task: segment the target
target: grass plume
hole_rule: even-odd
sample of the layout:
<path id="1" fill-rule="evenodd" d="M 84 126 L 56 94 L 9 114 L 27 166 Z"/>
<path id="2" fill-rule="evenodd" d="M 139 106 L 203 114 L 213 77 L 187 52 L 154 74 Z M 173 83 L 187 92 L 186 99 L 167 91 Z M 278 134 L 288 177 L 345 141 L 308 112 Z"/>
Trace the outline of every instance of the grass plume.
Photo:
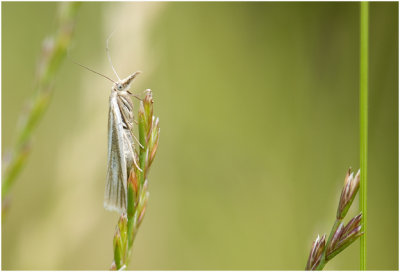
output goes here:
<path id="1" fill-rule="evenodd" d="M 361 228 L 362 212 L 353 218 L 344 226 L 343 221 L 359 189 L 360 183 L 360 170 L 354 175 L 350 168 L 346 174 L 344 186 L 341 193 L 335 221 L 332 228 L 328 239 L 326 241 L 326 234 L 321 237 L 319 235 L 313 243 L 306 266 L 306 270 L 322 270 L 328 261 L 334 258 L 338 254 L 354 242 L 358 238 L 363 235 Z"/>
<path id="2" fill-rule="evenodd" d="M 119 219 L 113 241 L 114 259 L 110 269 L 114 270 L 118 270 L 126 268 L 129 262 L 134 240 L 141 223 L 144 217 L 146 209 L 146 205 L 149 197 L 147 176 L 151 165 L 155 157 L 158 146 L 160 130 L 159 125 L 159 119 L 154 117 L 153 112 L 153 102 L 151 90 L 146 90 L 146 96 L 140 103 L 138 117 L 139 137 L 139 141 L 142 146 L 138 148 L 139 166 L 144 171 L 139 171 L 136 167 L 132 167 L 128 180 L 128 195 L 127 214 L 123 213 Z"/>
<path id="3" fill-rule="evenodd" d="M 41 55 L 37 69 L 36 83 L 34 87 L 35 93 L 34 97 L 31 99 L 29 108 L 26 114 L 22 115 L 22 125 L 19 129 L 16 136 L 17 140 L 10 158 L 6 164 L 2 177 L 2 200 L 3 204 L 8 193 L 13 184 L 26 163 L 28 157 L 31 151 L 31 139 L 34 131 L 49 105 L 53 93 L 55 77 L 57 74 L 62 63 L 66 56 L 68 48 L 70 44 L 74 30 L 77 14 L 81 3 L 77 2 L 60 3 L 58 14 L 58 25 L 57 32 L 50 37 L 45 39 L 43 43 Z"/>

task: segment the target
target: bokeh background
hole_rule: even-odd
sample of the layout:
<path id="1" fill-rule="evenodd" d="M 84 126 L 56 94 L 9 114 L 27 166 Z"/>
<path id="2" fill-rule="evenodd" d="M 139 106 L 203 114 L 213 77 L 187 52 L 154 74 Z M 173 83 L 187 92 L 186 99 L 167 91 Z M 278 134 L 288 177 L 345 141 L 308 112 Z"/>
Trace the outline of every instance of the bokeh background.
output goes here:
<path id="1" fill-rule="evenodd" d="M 330 231 L 346 170 L 359 168 L 359 3 L 104 3 L 82 3 L 76 25 L 76 30 L 68 56 L 57 76 L 51 104 L 34 135 L 32 153 L 27 164 L 10 193 L 10 208 L 2 223 L 2 268 L 23 270 L 62 269 L 108 269 L 112 259 L 112 240 L 118 215 L 104 210 L 102 202 L 106 176 L 108 99 L 111 83 L 73 64 L 73 60 L 113 77 L 105 52 L 105 39 L 116 28 L 110 44 L 111 57 L 121 78 L 139 69 L 144 73 L 134 82 L 133 90 L 138 94 L 147 88 L 153 89 L 156 115 L 160 116 L 161 136 L 158 153 L 149 177 L 151 195 L 146 216 L 135 242 L 130 269 L 219 270 L 227 269 L 264 270 L 304 270 L 311 245 L 316 236 Z M 398 270 L 398 3 L 370 3 L 370 54 L 369 159 L 367 265 L 369 269 Z M 2 156 L 14 145 L 21 113 L 34 93 L 35 69 L 43 39 L 55 31 L 58 3 L 3 3 L 2 11 Z M 327 265 L 326 269 L 359 269 L 359 245 L 358 241 Z M 357 214 L 357 199 L 347 219 Z"/>

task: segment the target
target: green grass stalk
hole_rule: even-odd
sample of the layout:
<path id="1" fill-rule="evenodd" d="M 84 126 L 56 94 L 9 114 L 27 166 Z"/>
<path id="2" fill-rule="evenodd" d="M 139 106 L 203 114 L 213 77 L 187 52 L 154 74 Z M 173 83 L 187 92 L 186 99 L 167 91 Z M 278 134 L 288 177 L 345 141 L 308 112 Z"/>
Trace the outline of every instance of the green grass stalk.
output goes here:
<path id="1" fill-rule="evenodd" d="M 360 11 L 360 168 L 361 172 L 360 187 L 360 205 L 362 214 L 363 214 L 361 223 L 362 227 L 361 231 L 365 234 L 360 239 L 360 270 L 366 270 L 366 261 L 367 213 L 367 166 L 368 144 L 368 40 L 369 8 L 369 3 L 364 1 L 365 2 L 361 2 Z"/>
<path id="2" fill-rule="evenodd" d="M 2 188 L 2 201 L 6 197 L 11 187 L 26 163 L 31 150 L 31 141 L 32 135 L 43 115 L 48 107 L 53 91 L 54 80 L 62 62 L 65 59 L 67 51 L 71 41 L 78 10 L 80 5 L 78 2 L 68 2 L 64 3 L 60 3 L 60 9 L 58 15 L 58 29 L 56 34 L 44 41 L 37 79 L 37 83 L 35 87 L 35 95 L 31 102 L 31 106 L 23 119 L 24 121 L 16 137 L 17 141 L 13 150 L 10 161 L 6 165 L 3 175 Z"/>
<path id="3" fill-rule="evenodd" d="M 140 106 L 138 114 L 138 124 L 139 140 L 141 147 L 138 147 L 138 154 L 140 170 L 133 166 L 133 169 L 130 173 L 128 180 L 128 193 L 127 214 L 122 214 L 119 220 L 114 237 L 114 259 L 110 270 L 123 270 L 128 266 L 135 238 L 146 211 L 146 207 L 149 195 L 148 188 L 147 175 L 155 156 L 158 145 L 160 131 L 158 118 L 153 117 L 153 103 L 151 90 L 147 90 L 145 98 L 140 102 Z"/>

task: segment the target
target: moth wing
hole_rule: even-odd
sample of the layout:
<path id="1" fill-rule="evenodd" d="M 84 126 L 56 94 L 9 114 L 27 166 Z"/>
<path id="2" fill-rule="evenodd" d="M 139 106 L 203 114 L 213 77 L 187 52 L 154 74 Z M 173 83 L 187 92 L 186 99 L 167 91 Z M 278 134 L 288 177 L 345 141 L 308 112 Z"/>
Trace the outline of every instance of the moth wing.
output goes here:
<path id="1" fill-rule="evenodd" d="M 111 96 L 110 101 L 110 105 L 108 125 L 108 164 L 106 188 L 105 187 L 104 207 L 108 210 L 112 210 L 120 212 L 126 212 L 127 192 L 127 182 L 128 174 L 126 156 L 127 156 L 126 143 L 126 136 L 122 124 L 122 119 L 120 110 L 119 110 L 115 96 Z"/>

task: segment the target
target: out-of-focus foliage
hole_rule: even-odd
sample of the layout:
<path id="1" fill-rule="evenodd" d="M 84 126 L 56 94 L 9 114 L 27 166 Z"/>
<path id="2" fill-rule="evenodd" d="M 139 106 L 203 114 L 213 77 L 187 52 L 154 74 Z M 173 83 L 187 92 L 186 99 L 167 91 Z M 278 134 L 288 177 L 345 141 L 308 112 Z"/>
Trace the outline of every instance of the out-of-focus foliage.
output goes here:
<path id="1" fill-rule="evenodd" d="M 156 113 L 162 125 L 158 154 L 150 174 L 149 199 L 145 218 L 135 241 L 130 269 L 262 269 L 303 269 L 309 253 L 310 243 L 321 230 L 329 229 L 335 214 L 344 172 L 350 166 L 359 168 L 359 128 L 358 107 L 359 61 L 359 3 L 86 3 L 81 6 L 74 41 L 69 53 L 70 58 L 112 77 L 105 53 L 105 39 L 117 27 L 110 44 L 111 55 L 121 78 L 139 69 L 144 73 L 134 82 L 133 89 L 138 95 L 147 88 L 152 88 Z M 69 62 L 65 62 L 58 75 L 51 104 L 36 132 L 31 157 L 10 193 L 12 197 L 7 219 L 2 228 L 2 269 L 107 269 L 113 257 L 112 240 L 118 215 L 103 210 L 102 200 L 106 174 L 108 96 L 111 83 Z M 398 3 L 370 3 L 370 101 L 367 269 L 398 269 Z M 43 38 L 54 31 L 56 3 L 2 3 L 2 156 L 13 145 L 18 118 L 33 90 L 35 65 Z M 326 269 L 359 269 L 359 251 L 357 242 L 327 265 Z M 349 218 L 358 213 L 354 206 L 349 212 Z"/>

